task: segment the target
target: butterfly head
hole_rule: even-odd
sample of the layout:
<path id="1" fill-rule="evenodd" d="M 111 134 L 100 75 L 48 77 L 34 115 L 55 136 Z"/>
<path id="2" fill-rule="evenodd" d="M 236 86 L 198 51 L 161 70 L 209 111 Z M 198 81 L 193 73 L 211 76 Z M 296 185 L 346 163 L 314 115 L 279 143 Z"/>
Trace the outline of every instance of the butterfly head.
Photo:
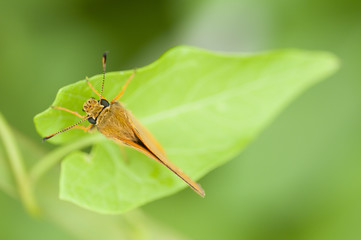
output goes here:
<path id="1" fill-rule="evenodd" d="M 93 98 L 89 98 L 83 105 L 83 111 L 87 113 L 87 116 L 90 123 L 95 124 L 97 118 L 104 108 L 109 107 L 109 102 L 105 99 L 104 98 L 100 100 L 99 101 Z"/>

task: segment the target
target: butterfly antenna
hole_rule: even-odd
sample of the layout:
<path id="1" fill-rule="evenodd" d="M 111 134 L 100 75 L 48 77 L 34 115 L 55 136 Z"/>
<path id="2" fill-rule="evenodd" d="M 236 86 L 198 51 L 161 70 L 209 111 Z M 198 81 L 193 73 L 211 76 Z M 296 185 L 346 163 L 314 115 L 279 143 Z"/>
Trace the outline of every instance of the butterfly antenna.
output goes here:
<path id="1" fill-rule="evenodd" d="M 102 60 L 103 76 L 101 91 L 100 96 L 100 100 L 101 100 L 103 95 L 103 91 L 105 79 L 105 73 L 106 65 L 106 61 L 107 53 L 109 52 L 105 52 L 103 55 Z"/>
<path id="2" fill-rule="evenodd" d="M 47 136 L 42 139 L 43 142 L 48 139 L 51 138 L 56 135 L 64 132 L 70 129 L 83 122 L 87 120 L 89 118 L 84 118 L 86 119 L 83 119 L 77 123 L 74 124 L 60 131 Z"/>

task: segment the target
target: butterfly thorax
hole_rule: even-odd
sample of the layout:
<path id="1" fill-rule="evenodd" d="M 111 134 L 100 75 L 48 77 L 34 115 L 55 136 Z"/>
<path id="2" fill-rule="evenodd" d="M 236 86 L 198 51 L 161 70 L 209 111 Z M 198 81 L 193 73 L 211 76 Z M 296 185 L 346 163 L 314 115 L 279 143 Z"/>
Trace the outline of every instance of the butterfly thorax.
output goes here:
<path id="1" fill-rule="evenodd" d="M 111 138 L 115 138 L 129 141 L 134 142 L 138 142 L 139 140 L 134 131 L 131 125 L 129 117 L 130 117 L 130 113 L 123 107 L 121 103 L 115 102 L 108 107 L 103 110 L 99 115 L 97 119 L 97 128 L 100 132 L 106 136 Z"/>

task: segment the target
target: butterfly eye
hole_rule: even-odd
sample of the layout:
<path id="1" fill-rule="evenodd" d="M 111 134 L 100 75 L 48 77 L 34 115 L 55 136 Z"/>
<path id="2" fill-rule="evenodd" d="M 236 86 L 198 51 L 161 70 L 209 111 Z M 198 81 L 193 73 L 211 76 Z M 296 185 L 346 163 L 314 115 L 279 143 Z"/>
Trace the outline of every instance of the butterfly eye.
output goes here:
<path id="1" fill-rule="evenodd" d="M 96 120 L 94 118 L 90 117 L 91 118 L 88 118 L 89 123 L 94 124 L 96 124 Z"/>
<path id="2" fill-rule="evenodd" d="M 101 99 L 100 102 L 101 105 L 105 107 L 108 107 L 109 106 L 109 102 L 107 100 L 103 99 Z"/>

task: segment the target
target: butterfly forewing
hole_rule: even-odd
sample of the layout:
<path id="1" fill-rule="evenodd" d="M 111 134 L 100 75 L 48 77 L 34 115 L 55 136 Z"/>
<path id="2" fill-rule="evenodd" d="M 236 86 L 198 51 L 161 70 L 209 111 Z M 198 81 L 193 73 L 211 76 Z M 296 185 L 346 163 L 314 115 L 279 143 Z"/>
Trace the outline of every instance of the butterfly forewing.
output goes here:
<path id="1" fill-rule="evenodd" d="M 150 133 L 145 127 L 143 127 L 129 112 L 129 118 L 132 125 L 134 131 L 138 137 L 142 142 L 155 157 L 154 159 L 158 161 L 164 165 L 178 176 L 183 180 L 196 192 L 203 197 L 205 196 L 204 190 L 201 187 L 201 186 L 194 181 L 187 175 L 178 168 L 178 167 L 168 160 L 161 146 Z"/>
<path id="2" fill-rule="evenodd" d="M 116 102 L 111 105 L 109 110 L 106 114 L 103 119 L 99 119 L 97 127 L 100 132 L 113 139 L 118 143 L 129 146 L 141 152 L 164 165 L 183 180 L 196 192 L 203 197 L 205 194 L 203 189 L 187 175 L 181 171 L 178 167 L 168 160 L 164 151 L 161 146 L 150 133 L 147 129 L 140 124 L 131 113 L 122 106 L 119 102 Z M 109 126 L 113 124 L 117 126 Z"/>

